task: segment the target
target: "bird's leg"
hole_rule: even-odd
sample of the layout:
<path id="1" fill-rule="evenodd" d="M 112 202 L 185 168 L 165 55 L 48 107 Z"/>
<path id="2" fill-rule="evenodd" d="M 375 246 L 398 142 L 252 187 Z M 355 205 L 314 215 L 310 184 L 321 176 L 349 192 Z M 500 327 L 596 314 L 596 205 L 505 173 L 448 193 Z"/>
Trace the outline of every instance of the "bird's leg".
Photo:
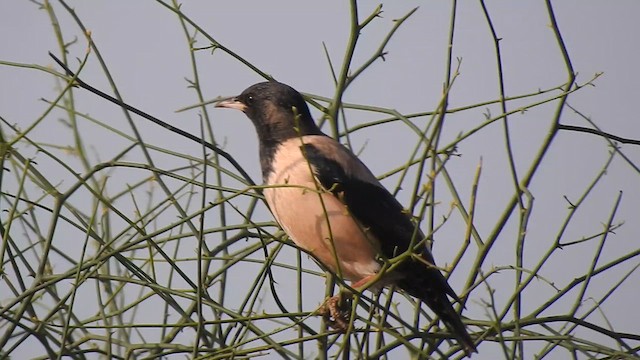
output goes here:
<path id="1" fill-rule="evenodd" d="M 340 291 L 336 296 L 327 298 L 323 304 L 318 310 L 317 313 L 323 317 L 330 327 L 341 332 L 345 332 L 349 328 L 350 308 L 351 310 L 350 301 L 343 301 L 345 295 L 350 295 L 350 293 Z"/>
<path id="2" fill-rule="evenodd" d="M 351 310 L 350 302 L 345 302 L 346 298 L 354 295 L 350 290 L 343 289 L 335 296 L 327 298 L 322 306 L 318 309 L 317 313 L 322 316 L 332 328 L 342 332 L 345 332 L 349 327 L 350 310 Z M 352 288 L 358 291 L 364 290 L 368 288 L 378 275 L 377 273 L 366 277 L 352 284 Z"/>

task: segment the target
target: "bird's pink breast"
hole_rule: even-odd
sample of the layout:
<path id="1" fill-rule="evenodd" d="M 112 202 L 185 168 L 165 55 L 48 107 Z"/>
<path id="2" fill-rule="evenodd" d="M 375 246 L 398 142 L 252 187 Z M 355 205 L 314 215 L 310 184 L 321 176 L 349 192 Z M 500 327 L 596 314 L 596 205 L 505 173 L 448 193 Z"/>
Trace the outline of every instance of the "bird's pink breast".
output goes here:
<path id="1" fill-rule="evenodd" d="M 377 240 L 350 215 L 345 205 L 333 194 L 320 186 L 315 180 L 310 167 L 300 150 L 300 139 L 293 139 L 280 145 L 273 166 L 274 171 L 267 180 L 269 187 L 264 190 L 265 197 L 274 216 L 283 229 L 297 245 L 310 253 L 328 268 L 348 280 L 357 281 L 374 274 L 380 269 L 380 264 L 375 260 L 378 252 Z"/>

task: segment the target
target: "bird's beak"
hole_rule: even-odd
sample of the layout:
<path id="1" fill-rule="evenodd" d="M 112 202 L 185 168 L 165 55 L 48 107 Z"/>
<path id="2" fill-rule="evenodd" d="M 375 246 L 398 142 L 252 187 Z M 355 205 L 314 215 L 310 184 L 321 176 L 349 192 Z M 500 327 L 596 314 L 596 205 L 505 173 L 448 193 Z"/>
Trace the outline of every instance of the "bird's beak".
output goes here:
<path id="1" fill-rule="evenodd" d="M 239 101 L 237 97 L 233 97 L 235 98 L 225 99 L 220 101 L 215 104 L 215 107 L 224 108 L 230 108 L 239 110 L 243 112 L 247 109 L 247 107 L 243 102 Z"/>

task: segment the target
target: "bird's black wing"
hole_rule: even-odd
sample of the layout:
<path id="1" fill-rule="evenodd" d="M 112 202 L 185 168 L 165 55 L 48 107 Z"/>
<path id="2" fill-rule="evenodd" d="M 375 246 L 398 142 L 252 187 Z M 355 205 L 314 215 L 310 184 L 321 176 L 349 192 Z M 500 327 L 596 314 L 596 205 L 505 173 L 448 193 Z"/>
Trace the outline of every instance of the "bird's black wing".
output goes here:
<path id="1" fill-rule="evenodd" d="M 357 173 L 344 168 L 350 164 L 341 163 L 329 154 L 324 153 L 317 147 L 312 144 L 304 144 L 303 149 L 306 158 L 314 169 L 315 175 L 323 187 L 329 190 L 344 202 L 352 216 L 371 231 L 380 242 L 380 248 L 384 256 L 391 258 L 404 253 L 412 244 L 412 239 L 416 237 L 414 244 L 424 239 L 424 235 L 411 220 L 400 203 L 381 185 L 353 175 Z M 441 319 L 460 341 L 468 355 L 476 350 L 473 340 L 469 335 L 457 312 L 452 307 L 447 295 L 460 302 L 459 298 L 440 271 L 434 266 L 430 266 L 421 261 L 410 258 L 398 266 L 395 272 L 401 275 L 395 282 L 401 289 L 425 302 Z M 353 166 L 364 168 L 363 164 L 345 148 L 340 147 L 340 151 L 344 151 Z M 425 261 L 435 265 L 432 254 L 425 245 L 420 253 Z"/>
<path id="2" fill-rule="evenodd" d="M 305 156 L 314 169 L 316 176 L 323 187 L 330 190 L 342 199 L 351 214 L 380 240 L 380 248 L 384 256 L 392 258 L 405 252 L 412 244 L 412 239 L 416 238 L 413 244 L 423 240 L 423 235 L 417 224 L 413 223 L 401 204 L 384 188 L 380 185 L 354 177 L 335 159 L 321 151 L 312 144 L 304 144 L 304 150 Z M 438 282 L 445 288 L 445 292 L 458 301 L 457 296 L 437 269 L 431 267 Z M 427 262 L 435 265 L 432 254 L 425 245 L 420 253 Z M 417 266 L 427 268 L 428 266 L 418 261 L 409 261 L 407 265 Z M 349 153 L 351 160 L 357 162 L 356 166 L 364 166 L 355 156 Z M 341 147 L 341 151 L 349 151 Z"/>

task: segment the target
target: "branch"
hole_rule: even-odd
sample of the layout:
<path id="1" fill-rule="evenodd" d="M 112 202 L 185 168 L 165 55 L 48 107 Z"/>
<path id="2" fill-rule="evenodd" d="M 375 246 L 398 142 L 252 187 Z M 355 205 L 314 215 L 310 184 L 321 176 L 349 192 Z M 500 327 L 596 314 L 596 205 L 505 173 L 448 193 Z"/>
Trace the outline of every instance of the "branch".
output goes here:
<path id="1" fill-rule="evenodd" d="M 73 78 L 74 84 L 99 96 L 106 100 L 138 115 L 168 130 L 195 142 L 201 144 L 226 159 L 241 175 L 249 185 L 254 186 L 255 184 L 249 175 L 231 155 L 214 145 L 205 141 L 199 137 L 171 125 L 140 110 L 109 95 L 91 86 L 80 79 L 61 61 L 53 54 L 49 53 L 55 62 L 64 69 L 67 75 Z"/>
<path id="2" fill-rule="evenodd" d="M 608 133 L 594 129 L 576 126 L 568 125 L 558 124 L 558 130 L 567 130 L 581 132 L 589 133 L 601 136 L 624 144 L 629 144 L 640 145 L 640 140 L 636 140 L 632 139 L 624 138 Z"/>

